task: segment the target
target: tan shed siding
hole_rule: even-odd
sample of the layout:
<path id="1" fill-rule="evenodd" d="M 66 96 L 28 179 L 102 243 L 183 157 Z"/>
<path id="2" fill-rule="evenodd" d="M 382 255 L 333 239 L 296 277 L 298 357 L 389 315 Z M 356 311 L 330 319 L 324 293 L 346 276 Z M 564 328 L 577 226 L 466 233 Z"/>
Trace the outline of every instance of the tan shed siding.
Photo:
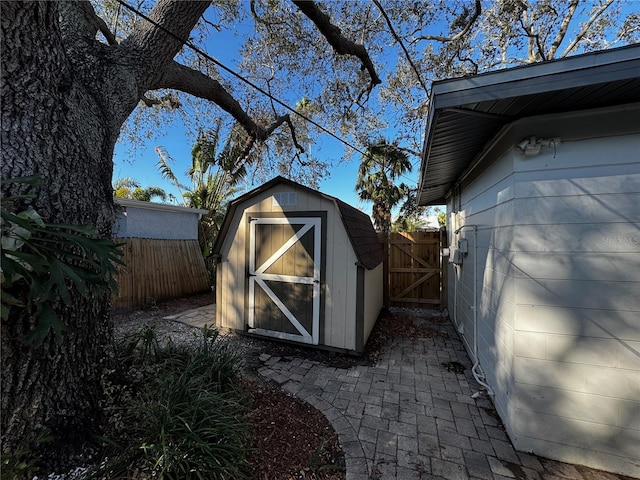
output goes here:
<path id="1" fill-rule="evenodd" d="M 217 287 L 220 291 L 217 307 L 217 324 L 222 327 L 238 330 L 243 330 L 245 325 L 244 318 L 245 288 L 246 273 L 245 260 L 245 242 L 246 222 L 242 221 L 242 211 L 238 210 L 229 232 L 234 232 L 224 240 L 222 251 L 223 261 L 219 263 L 221 274 Z"/>
<path id="2" fill-rule="evenodd" d="M 364 322 L 363 345 L 366 345 L 367 340 L 373 328 L 383 306 L 383 293 L 382 291 L 384 278 L 383 275 L 383 263 L 372 270 L 365 270 L 365 275 L 364 282 L 365 286 L 364 297 Z"/>
<path id="3" fill-rule="evenodd" d="M 229 231 L 229 238 L 225 239 L 221 251 L 222 257 L 229 259 L 221 263 L 221 277 L 219 285 L 222 289 L 222 308 L 218 307 L 218 326 L 244 330 L 245 324 L 246 240 L 248 217 L 257 213 L 311 212 L 327 211 L 324 242 L 325 241 L 324 277 L 325 281 L 324 298 L 324 323 L 321 318 L 321 343 L 333 347 L 351 350 L 355 349 L 356 343 L 355 331 L 356 265 L 357 259 L 334 203 L 330 200 L 287 185 L 276 185 L 275 187 L 259 194 L 238 205 L 237 212 Z M 296 190 L 296 205 L 280 206 L 273 203 L 273 193 L 290 192 Z"/>
<path id="4" fill-rule="evenodd" d="M 327 222 L 327 230 L 333 233 L 326 238 L 326 270 L 325 323 L 324 334 L 325 344 L 338 348 L 352 350 L 356 348 L 355 324 L 356 316 L 357 269 L 356 265 L 357 259 L 341 220 L 331 202 Z"/>
<path id="5" fill-rule="evenodd" d="M 613 137 L 563 140 L 554 159 L 551 150 L 532 158 L 514 157 L 516 173 L 516 209 L 522 213 L 515 237 L 516 251 L 512 260 L 516 286 L 515 342 L 516 420 L 513 427 L 516 448 L 533 451 L 550 457 L 640 476 L 640 363 L 640 208 L 640 134 Z M 615 122 L 615 116 L 589 119 L 592 125 Z"/>

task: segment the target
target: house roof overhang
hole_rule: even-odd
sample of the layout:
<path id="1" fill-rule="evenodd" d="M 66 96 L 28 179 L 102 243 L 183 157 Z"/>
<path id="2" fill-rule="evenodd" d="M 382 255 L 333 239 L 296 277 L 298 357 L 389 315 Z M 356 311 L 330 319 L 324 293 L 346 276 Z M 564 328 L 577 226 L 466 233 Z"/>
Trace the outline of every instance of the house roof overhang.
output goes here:
<path id="1" fill-rule="evenodd" d="M 209 211 L 205 209 L 200 209 L 182 206 L 144 201 L 124 198 L 114 197 L 114 203 L 123 207 L 128 207 L 161 211 L 203 215 L 209 213 Z"/>
<path id="2" fill-rule="evenodd" d="M 508 124 L 525 117 L 590 109 L 632 103 L 640 101 L 640 43 L 624 47 L 590 53 L 552 61 L 472 76 L 434 82 L 432 86 L 420 172 L 418 201 L 420 205 L 446 204 L 446 195 L 489 142 Z"/>

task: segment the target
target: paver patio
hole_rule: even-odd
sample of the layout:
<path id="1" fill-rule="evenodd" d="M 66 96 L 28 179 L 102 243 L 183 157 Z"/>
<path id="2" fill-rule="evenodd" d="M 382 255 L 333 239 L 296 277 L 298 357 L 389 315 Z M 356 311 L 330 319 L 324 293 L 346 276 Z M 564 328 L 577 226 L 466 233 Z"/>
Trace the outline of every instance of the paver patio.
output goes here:
<path id="1" fill-rule="evenodd" d="M 359 365 L 348 368 L 334 368 L 317 361 L 296 357 L 283 358 L 266 354 L 261 355 L 262 366 L 258 371 L 260 375 L 280 385 L 282 389 L 316 407 L 328 418 L 336 431 L 345 453 L 347 480 L 389 479 L 481 479 L 485 480 L 528 479 L 614 480 L 626 477 L 554 461 L 515 451 L 486 393 L 474 394 L 482 390 L 471 374 L 472 364 L 453 326 L 436 311 L 412 310 L 415 323 L 433 331 L 435 335 L 418 338 L 395 338 L 382 350 L 375 366 Z M 190 316 L 175 319 L 199 326 L 211 322 L 211 307 L 202 307 Z"/>

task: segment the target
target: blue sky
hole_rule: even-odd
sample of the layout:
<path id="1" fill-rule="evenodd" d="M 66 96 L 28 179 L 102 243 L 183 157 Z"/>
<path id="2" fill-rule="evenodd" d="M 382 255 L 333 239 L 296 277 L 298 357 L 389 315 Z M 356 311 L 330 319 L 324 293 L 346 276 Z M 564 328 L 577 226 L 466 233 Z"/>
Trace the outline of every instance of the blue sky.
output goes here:
<path id="1" fill-rule="evenodd" d="M 178 122 L 167 129 L 166 133 L 144 142 L 143 145 L 133 148 L 128 143 L 120 142 L 116 145 L 114 157 L 114 180 L 125 177 L 132 177 L 144 187 L 153 186 L 158 186 L 179 197 L 178 192 L 169 181 L 162 178 L 156 166 L 159 157 L 154 150 L 156 146 L 164 146 L 175 161 L 173 172 L 181 175 L 184 183 L 188 184 L 183 174 L 190 165 L 193 141 L 187 134 L 183 126 Z M 358 165 L 357 155 L 352 162 L 339 163 L 345 148 L 340 142 L 327 136 L 322 136 L 314 146 L 314 150 L 320 146 L 323 158 L 332 159 L 336 165 L 331 168 L 329 177 L 320 182 L 319 190 L 323 192 L 336 197 L 370 214 L 371 205 L 358 199 L 355 187 Z M 408 174 L 402 181 L 408 184 L 416 185 L 418 164 L 413 172 Z M 258 185 L 247 185 L 248 190 Z"/>
<path id="2" fill-rule="evenodd" d="M 148 140 L 144 140 L 134 147 L 125 141 L 119 141 L 115 148 L 113 181 L 125 177 L 132 177 L 143 187 L 158 186 L 180 198 L 177 191 L 170 182 L 162 178 L 156 166 L 159 157 L 154 150 L 156 146 L 163 146 L 175 161 L 173 170 L 175 174 L 182 175 L 185 184 L 189 184 L 183 174 L 190 165 L 194 139 L 187 133 L 181 121 L 178 117 L 174 123 L 163 127 L 162 131 Z M 359 154 L 354 154 L 350 162 L 340 162 L 347 147 L 337 140 L 326 134 L 318 138 L 312 147 L 318 157 L 331 163 L 330 174 L 319 183 L 319 190 L 342 200 L 370 214 L 372 204 L 358 200 L 355 186 L 359 161 Z M 232 46 L 240 44 L 238 38 L 249 25 L 237 24 L 235 32 L 221 32 L 214 34 L 216 45 L 224 45 L 223 50 L 210 45 L 205 46 L 205 51 L 232 69 L 239 60 Z M 417 182 L 419 163 L 417 161 L 413 171 L 400 180 L 410 186 L 415 186 Z M 295 104 L 290 98 L 301 98 L 296 92 L 291 92 L 289 99 L 282 100 Z M 259 185 L 246 185 L 247 190 Z M 394 138 L 391 134 L 387 138 Z M 334 132 L 339 136 L 339 132 Z"/>
<path id="3" fill-rule="evenodd" d="M 176 162 L 173 169 L 174 173 L 181 175 L 187 170 L 191 161 L 191 150 L 195 139 L 188 135 L 181 119 L 176 114 L 174 123 L 165 125 L 158 134 L 148 139 L 139 141 L 135 148 L 123 141 L 117 144 L 114 156 L 114 180 L 125 177 L 131 177 L 140 183 L 142 187 L 159 186 L 179 198 L 178 192 L 169 181 L 162 178 L 157 167 L 158 156 L 154 150 L 156 146 L 163 146 Z M 370 203 L 361 202 L 358 198 L 355 189 L 359 159 L 357 154 L 353 156 L 353 161 L 346 163 L 340 163 L 346 148 L 343 144 L 326 134 L 317 139 L 316 144 L 312 146 L 317 156 L 333 165 L 330 169 L 330 175 L 320 182 L 319 189 L 323 192 L 337 197 L 369 214 L 371 209 Z M 233 69 L 239 60 L 236 47 L 243 33 L 250 28 L 249 24 L 238 23 L 235 27 L 235 31 L 222 31 L 213 35 L 215 41 L 205 47 L 206 52 Z M 413 171 L 405 176 L 402 181 L 412 187 L 416 186 L 420 161 L 416 159 Z M 638 9 L 640 0 L 627 0 L 622 2 L 623 11 L 627 14 Z M 298 92 L 290 92 L 287 98 L 281 99 L 295 105 L 295 99 L 301 97 Z M 388 138 L 394 138 L 393 132 L 380 132 Z M 258 185 L 246 185 L 247 190 Z M 182 175 L 182 180 L 188 184 L 185 179 Z M 212 13 L 207 12 L 205 18 Z"/>

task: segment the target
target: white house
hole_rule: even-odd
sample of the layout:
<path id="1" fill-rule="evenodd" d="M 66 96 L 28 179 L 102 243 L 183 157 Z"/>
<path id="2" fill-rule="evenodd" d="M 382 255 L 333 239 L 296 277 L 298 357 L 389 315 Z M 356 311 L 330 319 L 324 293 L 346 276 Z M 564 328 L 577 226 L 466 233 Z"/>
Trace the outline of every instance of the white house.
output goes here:
<path id="1" fill-rule="evenodd" d="M 198 240 L 198 221 L 208 210 L 122 198 L 114 198 L 114 202 L 119 206 L 114 227 L 114 236 L 121 238 L 143 238 L 181 240 Z"/>
<path id="2" fill-rule="evenodd" d="M 516 449 L 563 461 L 640 477 L 640 44 L 459 79 L 435 82 L 433 86 L 420 177 L 420 205 L 446 204 L 451 262 L 449 266 L 449 311 L 475 364 L 474 374 L 488 389 Z"/>

